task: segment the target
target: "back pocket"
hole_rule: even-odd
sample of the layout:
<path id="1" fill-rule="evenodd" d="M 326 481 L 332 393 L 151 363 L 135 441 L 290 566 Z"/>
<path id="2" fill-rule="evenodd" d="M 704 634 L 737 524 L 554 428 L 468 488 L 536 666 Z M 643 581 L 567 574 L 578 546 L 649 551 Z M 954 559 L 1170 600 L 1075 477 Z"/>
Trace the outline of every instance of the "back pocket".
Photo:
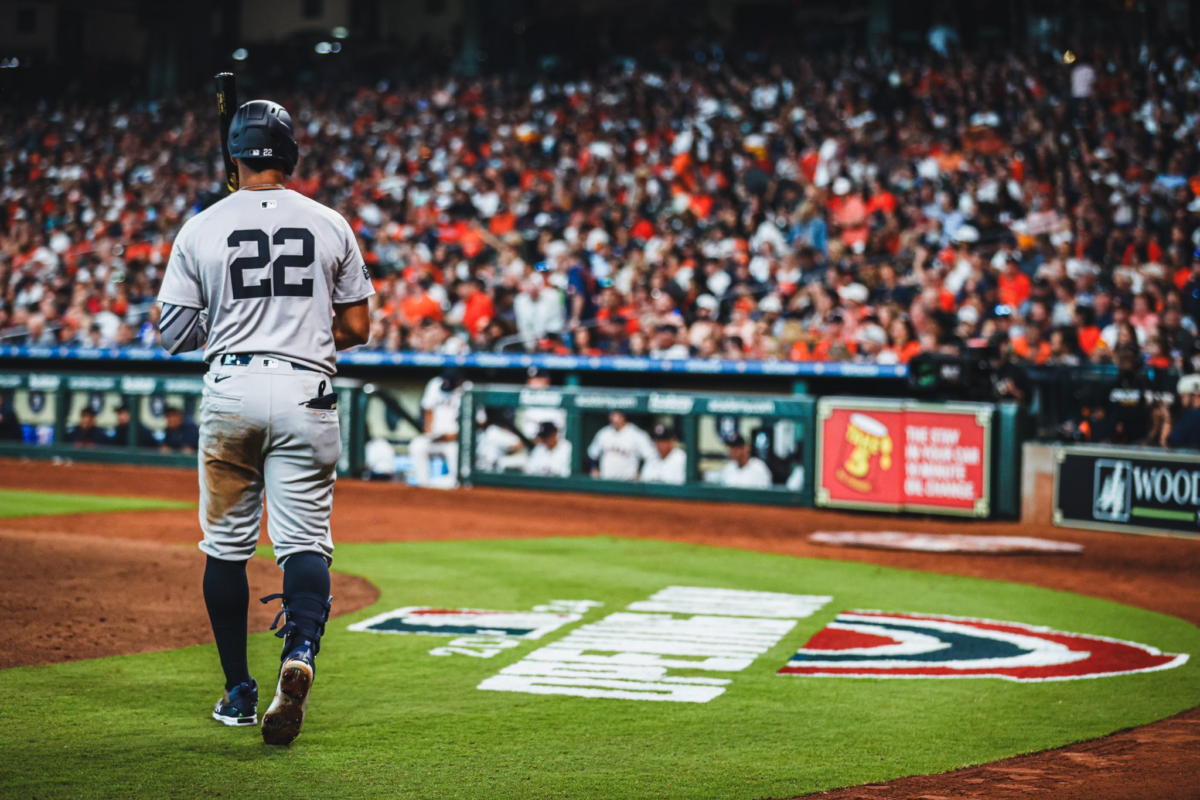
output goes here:
<path id="1" fill-rule="evenodd" d="M 212 392 L 206 388 L 202 396 L 202 410 L 210 411 L 214 413 L 235 413 L 240 411 L 242 406 L 242 398 L 217 394 Z"/>

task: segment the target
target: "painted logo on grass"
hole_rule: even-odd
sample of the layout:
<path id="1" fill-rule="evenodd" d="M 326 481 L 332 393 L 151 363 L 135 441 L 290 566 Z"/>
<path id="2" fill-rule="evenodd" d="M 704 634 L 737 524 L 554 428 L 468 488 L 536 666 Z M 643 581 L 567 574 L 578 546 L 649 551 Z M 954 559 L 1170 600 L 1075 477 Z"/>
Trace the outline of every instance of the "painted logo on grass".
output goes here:
<path id="1" fill-rule="evenodd" d="M 454 636 L 498 636 L 523 639 L 537 639 L 567 624 L 582 619 L 581 614 L 532 611 L 503 611 L 472 609 L 444 609 L 425 607 L 405 607 L 381 614 L 349 626 L 350 630 L 376 633 Z"/>
<path id="2" fill-rule="evenodd" d="M 729 676 L 749 668 L 757 658 L 767 652 L 795 627 L 799 619 L 807 618 L 831 601 L 832 597 L 701 587 L 672 586 L 592 623 L 577 628 L 559 640 L 548 643 L 479 684 L 479 690 L 626 700 L 705 703 L 723 694 L 731 681 Z"/>
<path id="3" fill-rule="evenodd" d="M 1163 670 L 1180 666 L 1188 660 L 1187 654 L 1170 654 L 1142 644 L 1010 622 L 943 616 L 865 611 L 845 611 L 818 633 L 778 672 L 788 675 L 889 678 L 998 678 L 1020 682 L 1034 682 L 1083 679 Z"/>

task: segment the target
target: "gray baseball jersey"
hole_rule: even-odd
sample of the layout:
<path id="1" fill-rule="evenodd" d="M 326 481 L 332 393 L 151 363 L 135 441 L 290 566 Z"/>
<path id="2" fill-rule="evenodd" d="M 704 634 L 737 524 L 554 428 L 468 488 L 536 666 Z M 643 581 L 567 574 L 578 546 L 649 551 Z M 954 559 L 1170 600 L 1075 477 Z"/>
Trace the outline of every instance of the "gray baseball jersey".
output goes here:
<path id="1" fill-rule="evenodd" d="M 237 192 L 187 221 L 176 238 L 159 295 L 159 302 L 208 310 L 208 336 L 204 359 L 211 363 L 225 353 L 273 355 L 332 375 L 336 371 L 332 321 L 332 305 L 358 302 L 375 293 L 353 232 L 342 215 L 294 191 L 282 189 Z"/>
<path id="2" fill-rule="evenodd" d="M 176 240 L 158 299 L 165 304 L 208 311 L 205 359 L 210 363 L 199 413 L 199 459 L 201 550 L 226 561 L 252 558 L 259 536 L 265 492 L 268 530 L 279 562 L 296 552 L 313 551 L 331 558 L 333 547 L 330 528 L 333 490 L 341 444 L 339 420 L 327 380 L 335 371 L 333 305 L 360 302 L 374 292 L 351 228 L 338 213 L 289 190 L 241 190 L 186 222 Z"/>

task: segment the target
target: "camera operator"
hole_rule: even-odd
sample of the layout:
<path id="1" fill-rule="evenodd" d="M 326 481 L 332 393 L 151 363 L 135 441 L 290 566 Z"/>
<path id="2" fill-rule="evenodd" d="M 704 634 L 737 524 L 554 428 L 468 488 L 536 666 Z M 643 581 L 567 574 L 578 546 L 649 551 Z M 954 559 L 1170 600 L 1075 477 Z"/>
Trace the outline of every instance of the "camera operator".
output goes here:
<path id="1" fill-rule="evenodd" d="M 1117 381 L 1110 388 L 1104 401 L 1092 412 L 1091 421 L 1092 441 L 1098 443 L 1121 444 L 1142 444 L 1149 432 L 1151 410 L 1147 397 L 1150 386 L 1142 370 L 1140 353 L 1134 344 L 1120 344 L 1115 349 L 1115 358 L 1118 369 Z"/>

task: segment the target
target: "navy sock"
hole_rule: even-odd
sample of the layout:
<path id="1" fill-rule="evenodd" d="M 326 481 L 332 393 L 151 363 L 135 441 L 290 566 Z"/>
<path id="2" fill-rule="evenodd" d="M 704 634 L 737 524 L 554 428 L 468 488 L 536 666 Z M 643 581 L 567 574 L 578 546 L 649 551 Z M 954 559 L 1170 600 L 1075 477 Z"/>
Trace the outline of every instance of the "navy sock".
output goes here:
<path id="1" fill-rule="evenodd" d="M 328 562 L 323 555 L 309 551 L 289 556 L 284 563 L 283 593 L 288 599 L 289 608 L 293 611 L 304 611 L 323 616 L 330 593 L 331 580 Z M 298 637 L 315 642 L 319 640 L 320 624 L 310 619 L 297 617 L 295 633 L 288 645 L 294 645 Z M 305 596 L 298 597 L 303 592 Z"/>
<path id="2" fill-rule="evenodd" d="M 227 561 L 208 556 L 203 581 L 203 592 L 221 663 L 226 679 L 226 691 L 250 679 L 247 662 L 247 626 L 249 599 L 249 590 L 245 561 Z"/>

